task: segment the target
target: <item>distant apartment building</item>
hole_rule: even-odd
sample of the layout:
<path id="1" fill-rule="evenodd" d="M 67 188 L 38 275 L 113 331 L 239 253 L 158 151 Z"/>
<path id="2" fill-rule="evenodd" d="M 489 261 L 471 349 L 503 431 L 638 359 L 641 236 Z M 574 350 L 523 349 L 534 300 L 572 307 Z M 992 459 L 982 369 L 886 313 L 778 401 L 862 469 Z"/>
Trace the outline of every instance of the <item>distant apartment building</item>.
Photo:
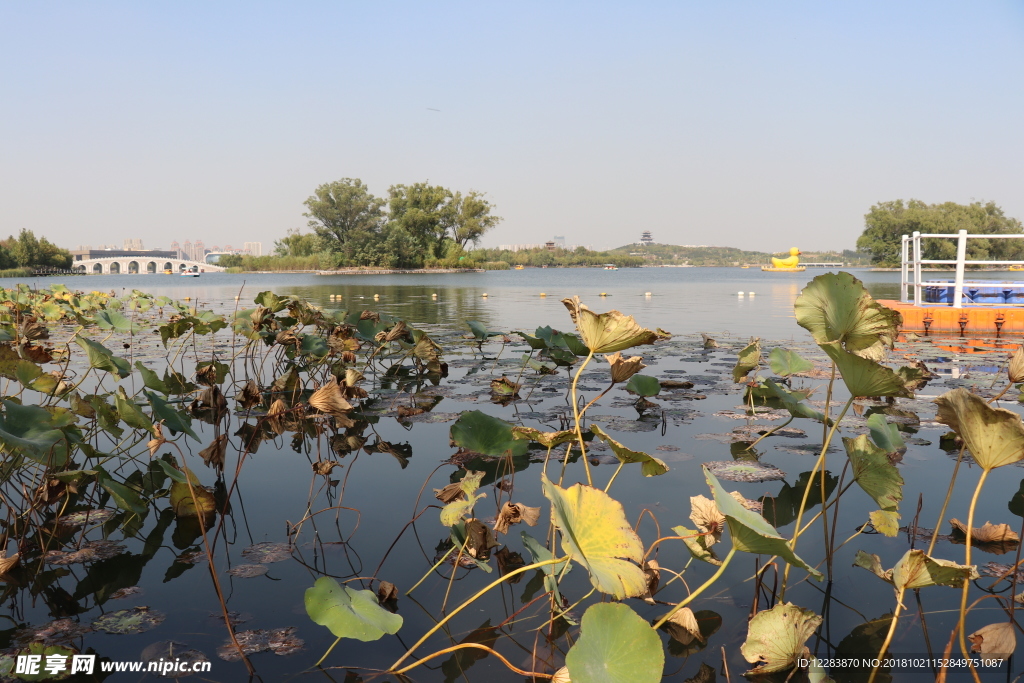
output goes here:
<path id="1" fill-rule="evenodd" d="M 181 248 L 178 242 L 175 240 L 170 243 L 169 250 L 176 253 L 176 258 L 181 258 Z"/>
<path id="2" fill-rule="evenodd" d="M 123 250 L 128 251 L 144 251 L 143 241 L 138 238 L 133 238 L 131 239 L 125 239 L 123 242 Z"/>
<path id="3" fill-rule="evenodd" d="M 249 254 L 253 256 L 262 256 L 262 242 L 245 242 L 243 248 L 243 252 Z"/>

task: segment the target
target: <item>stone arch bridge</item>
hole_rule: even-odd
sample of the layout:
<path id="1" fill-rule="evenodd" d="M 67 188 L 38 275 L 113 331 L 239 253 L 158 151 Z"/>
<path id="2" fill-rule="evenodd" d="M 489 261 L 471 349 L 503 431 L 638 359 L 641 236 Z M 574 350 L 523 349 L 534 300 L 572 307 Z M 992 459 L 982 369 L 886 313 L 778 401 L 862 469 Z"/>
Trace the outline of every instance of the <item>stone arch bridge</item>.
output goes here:
<path id="1" fill-rule="evenodd" d="M 210 264 L 189 260 L 130 256 L 87 259 L 75 261 L 71 269 L 88 274 L 161 274 L 168 270 L 177 273 L 188 271 L 199 272 L 225 272 L 225 268 Z"/>

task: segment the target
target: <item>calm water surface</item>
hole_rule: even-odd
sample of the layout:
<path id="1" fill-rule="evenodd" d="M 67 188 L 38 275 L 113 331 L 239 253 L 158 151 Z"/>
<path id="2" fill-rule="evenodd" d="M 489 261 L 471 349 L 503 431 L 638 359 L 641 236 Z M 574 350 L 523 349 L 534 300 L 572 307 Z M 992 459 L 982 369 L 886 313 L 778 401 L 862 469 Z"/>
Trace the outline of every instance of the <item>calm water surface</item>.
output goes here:
<path id="1" fill-rule="evenodd" d="M 742 397 L 729 377 L 738 350 L 750 335 L 782 343 L 820 361 L 823 357 L 793 318 L 793 303 L 806 282 L 823 271 L 779 275 L 735 268 L 653 268 L 607 271 L 592 269 L 544 269 L 435 276 L 205 275 L 197 280 L 164 276 L 92 276 L 62 280 L 70 287 L 87 290 L 140 290 L 197 301 L 223 311 L 248 306 L 260 290 L 300 295 L 325 308 L 385 310 L 418 325 L 469 332 L 463 321 L 474 318 L 499 331 L 573 327 L 560 299 L 577 293 L 595 311 L 615 308 L 677 335 L 670 344 L 634 349 L 652 366 L 646 373 L 694 381 L 702 398 L 656 397 L 665 415 L 637 421 L 628 395 L 616 389 L 591 410 L 591 417 L 629 447 L 659 456 L 673 469 L 664 476 L 644 479 L 634 467 L 622 471 L 612 491 L 633 523 L 650 510 L 666 535 L 673 525 L 690 525 L 690 495 L 709 495 L 698 464 L 734 458 L 729 432 L 741 426 L 767 427 L 773 422 L 743 419 Z M 302 593 L 322 573 L 349 580 L 376 574 L 406 590 L 430 569 L 438 542 L 448 535 L 430 509 L 412 527 L 405 526 L 453 476 L 447 422 L 404 424 L 384 414 L 373 429 L 381 440 L 412 445 L 413 455 L 405 465 L 386 453 L 347 456 L 334 493 L 321 492 L 313 509 L 340 506 L 303 528 L 297 561 L 274 563 L 266 575 L 242 580 L 221 573 L 229 608 L 246 620 L 238 629 L 296 627 L 306 650 L 285 658 L 266 653 L 252 656 L 262 681 L 291 680 L 318 659 L 334 638 L 303 612 Z M 144 603 L 169 615 L 155 630 L 133 637 L 88 633 L 84 644 L 111 659 L 134 659 L 150 642 L 172 639 L 204 651 L 214 664 L 207 681 L 247 680 L 244 666 L 215 657 L 226 636 L 208 572 L 203 564 L 172 577 L 179 547 L 169 531 L 160 551 L 148 560 L 109 560 L 88 570 L 101 578 L 122 572 L 145 591 L 137 601 L 107 601 L 74 595 L 75 579 L 65 584 L 85 622 L 102 612 Z M 287 435 L 276 443 L 264 443 L 243 467 L 229 529 L 218 551 L 218 569 L 245 562 L 239 552 L 252 542 L 286 542 L 286 527 L 305 518 L 315 452 L 295 452 Z M 998 361 L 964 361 L 955 343 L 900 349 L 918 354 L 943 374 L 896 418 L 911 445 L 899 468 L 906 482 L 901 524 L 909 524 L 922 495 L 920 526 L 933 527 L 956 459 L 937 447 L 945 428 L 935 423 L 929 398 L 980 376 L 992 384 Z M 831 596 L 798 569 L 787 599 L 829 617 L 824 630 L 808 644 L 823 656 L 844 641 L 867 651 L 881 642 L 856 643 L 857 626 L 892 611 L 894 600 L 890 587 L 851 563 L 859 547 L 880 555 L 888 568 L 910 547 L 906 533 L 896 537 L 862 536 L 837 551 Z M 489 403 L 488 382 L 497 375 L 518 376 L 524 344 L 507 348 L 492 340 L 481 351 L 455 340 L 445 354 L 453 369 L 435 413 L 480 409 L 509 420 L 552 431 L 571 410 L 565 399 L 566 376 L 538 381 L 527 398 L 506 408 Z M 720 614 L 726 625 L 690 657 L 668 657 L 667 679 L 685 682 L 705 662 L 719 670 L 724 646 L 733 680 L 748 666 L 739 654 L 752 601 L 754 559 L 740 554 L 720 581 L 693 606 Z M 467 638 L 490 642 L 516 665 L 529 670 L 539 623 L 535 615 L 491 631 L 522 607 L 530 576 L 494 592 L 452 621 L 449 638 L 436 639 L 416 652 L 423 655 Z M 388 665 L 435 622 L 450 584 L 437 574 L 398 604 L 405 623 L 398 636 L 369 643 L 342 641 L 326 664 L 363 669 L 364 680 L 376 680 L 365 669 Z M 942 651 L 953 623 L 958 592 L 945 587 L 925 590 L 901 622 L 892 650 L 910 656 Z M 758 447 L 762 460 L 783 469 L 790 484 L 811 467 L 821 442 L 821 425 L 798 419 L 793 425 L 807 432 L 802 438 L 771 438 Z M 413 671 L 413 681 L 523 681 L 489 656 L 441 657 Z M 1021 524 L 1005 509 L 1024 472 L 1009 466 L 990 479 L 976 519 Z M 844 495 L 836 538 L 852 536 L 875 506 L 856 487 Z M 542 524 L 547 524 L 548 507 L 540 492 L 538 464 L 514 478 L 513 501 L 543 507 Z M 58 616 L 49 605 L 22 596 L 12 613 L 16 624 L 42 624 Z M 497 577 L 477 570 L 458 574 L 447 609 Z M 899 273 L 858 272 L 876 298 L 897 298 Z M 947 516 L 966 519 L 966 501 L 978 471 L 965 465 Z M 783 482 L 724 484 L 751 499 L 779 495 Z M 607 370 L 597 361 L 586 370 L 580 384 L 588 400 L 606 385 Z M 679 544 L 663 543 L 658 553 L 660 565 L 680 570 L 689 556 Z M 576 601 L 590 589 L 585 570 L 578 568 L 566 578 L 564 592 Z M 821 530 L 809 530 L 797 551 L 815 563 L 821 558 Z M 969 619 L 970 630 L 1005 617 L 991 600 Z M 606 482 L 612 471 L 608 451 L 594 450 L 596 482 Z M 883 405 L 862 407 L 842 435 L 862 433 L 866 416 Z M 714 569 L 704 564 L 686 570 L 690 590 L 707 578 Z M 962 561 L 962 548 L 942 539 L 935 554 Z M 656 619 L 668 608 L 629 601 L 644 618 Z M 646 545 L 658 536 L 650 515 L 645 515 L 638 529 Z M 701 353 L 699 332 L 721 339 L 720 351 Z M 838 477 L 845 461 L 839 439 L 828 469 Z M 494 515 L 495 490 L 486 486 L 489 496 L 477 511 L 483 518 Z M 1014 562 L 1014 557 L 977 552 L 975 562 Z M 675 602 L 686 594 L 677 582 L 658 598 Z M 889 680 L 929 680 L 932 675 L 897 672 Z M 510 549 L 520 551 L 519 526 L 508 535 Z M 343 669 L 333 669 L 331 680 L 355 682 Z M 583 475 L 580 463 L 570 466 L 570 483 Z M 1006 668 L 984 679 L 1006 680 Z M 798 384 L 820 388 L 821 382 L 797 380 Z M 77 564 L 75 580 L 81 581 L 86 571 Z M 810 400 L 824 401 L 821 389 Z"/>

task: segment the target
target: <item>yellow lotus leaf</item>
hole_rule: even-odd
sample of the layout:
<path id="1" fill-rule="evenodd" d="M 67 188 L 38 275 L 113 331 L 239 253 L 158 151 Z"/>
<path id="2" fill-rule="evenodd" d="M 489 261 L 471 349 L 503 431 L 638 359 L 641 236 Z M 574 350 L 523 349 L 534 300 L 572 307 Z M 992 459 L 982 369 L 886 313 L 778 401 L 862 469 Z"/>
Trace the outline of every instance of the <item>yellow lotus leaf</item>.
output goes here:
<path id="1" fill-rule="evenodd" d="M 344 397 L 341 387 L 336 379 L 335 379 L 320 388 L 311 395 L 309 399 L 309 404 L 322 412 L 326 413 L 339 417 L 345 417 L 347 412 L 351 411 L 353 407 Z"/>
<path id="2" fill-rule="evenodd" d="M 962 388 L 957 388 L 935 399 L 938 406 L 937 421 L 949 426 L 963 439 L 976 462 L 986 471 L 1024 459 L 1024 423 L 1017 414 L 1005 409 L 991 407 L 981 398 Z"/>
<path id="3" fill-rule="evenodd" d="M 1007 370 L 1010 382 L 1015 383 L 1024 382 L 1024 345 L 1018 347 L 1010 359 Z"/>
<path id="4" fill-rule="evenodd" d="M 645 367 L 640 356 L 634 356 L 627 359 L 623 358 L 621 352 L 605 356 L 605 360 L 609 363 L 610 367 L 612 382 L 617 383 L 625 382 L 631 377 Z"/>
<path id="5" fill-rule="evenodd" d="M 705 533 L 705 545 L 709 547 L 720 540 L 723 531 L 726 523 L 726 518 L 718 509 L 713 500 L 701 495 L 690 497 L 691 505 L 691 512 L 690 519 L 697 526 L 699 530 Z"/>
<path id="6" fill-rule="evenodd" d="M 595 313 L 582 303 L 578 296 L 561 300 L 569 312 L 585 345 L 594 353 L 611 353 L 640 345 L 653 343 L 657 338 L 656 333 L 639 325 L 632 316 L 627 316 L 615 310 L 600 314 Z"/>
<path id="7" fill-rule="evenodd" d="M 1000 622 L 987 625 L 969 635 L 968 639 L 972 644 L 970 649 L 971 653 L 980 653 L 988 658 L 1007 658 L 1014 653 L 1016 646 L 1015 628 L 1011 622 Z"/>
<path id="8" fill-rule="evenodd" d="M 553 483 L 542 473 L 543 494 L 551 502 L 553 520 L 560 531 L 563 551 L 589 571 L 592 584 L 598 589 L 619 599 L 641 596 L 647 591 L 648 578 L 638 564 L 643 558 L 643 545 L 627 520 L 621 504 L 599 489 L 580 484 L 564 489 Z"/>

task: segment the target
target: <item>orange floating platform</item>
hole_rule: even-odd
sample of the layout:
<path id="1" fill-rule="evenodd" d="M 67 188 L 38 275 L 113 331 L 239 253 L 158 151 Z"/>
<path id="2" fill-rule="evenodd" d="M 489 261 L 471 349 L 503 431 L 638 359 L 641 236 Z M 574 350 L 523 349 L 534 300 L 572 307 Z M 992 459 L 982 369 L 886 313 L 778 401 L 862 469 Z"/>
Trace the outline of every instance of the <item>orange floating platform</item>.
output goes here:
<path id="1" fill-rule="evenodd" d="M 1024 334 L 1024 306 L 966 306 L 962 308 L 953 308 L 947 305 L 920 306 L 893 300 L 878 300 L 881 304 L 900 313 L 903 317 L 903 330 L 918 332 L 952 332 L 977 335 L 1016 334 Z"/>

